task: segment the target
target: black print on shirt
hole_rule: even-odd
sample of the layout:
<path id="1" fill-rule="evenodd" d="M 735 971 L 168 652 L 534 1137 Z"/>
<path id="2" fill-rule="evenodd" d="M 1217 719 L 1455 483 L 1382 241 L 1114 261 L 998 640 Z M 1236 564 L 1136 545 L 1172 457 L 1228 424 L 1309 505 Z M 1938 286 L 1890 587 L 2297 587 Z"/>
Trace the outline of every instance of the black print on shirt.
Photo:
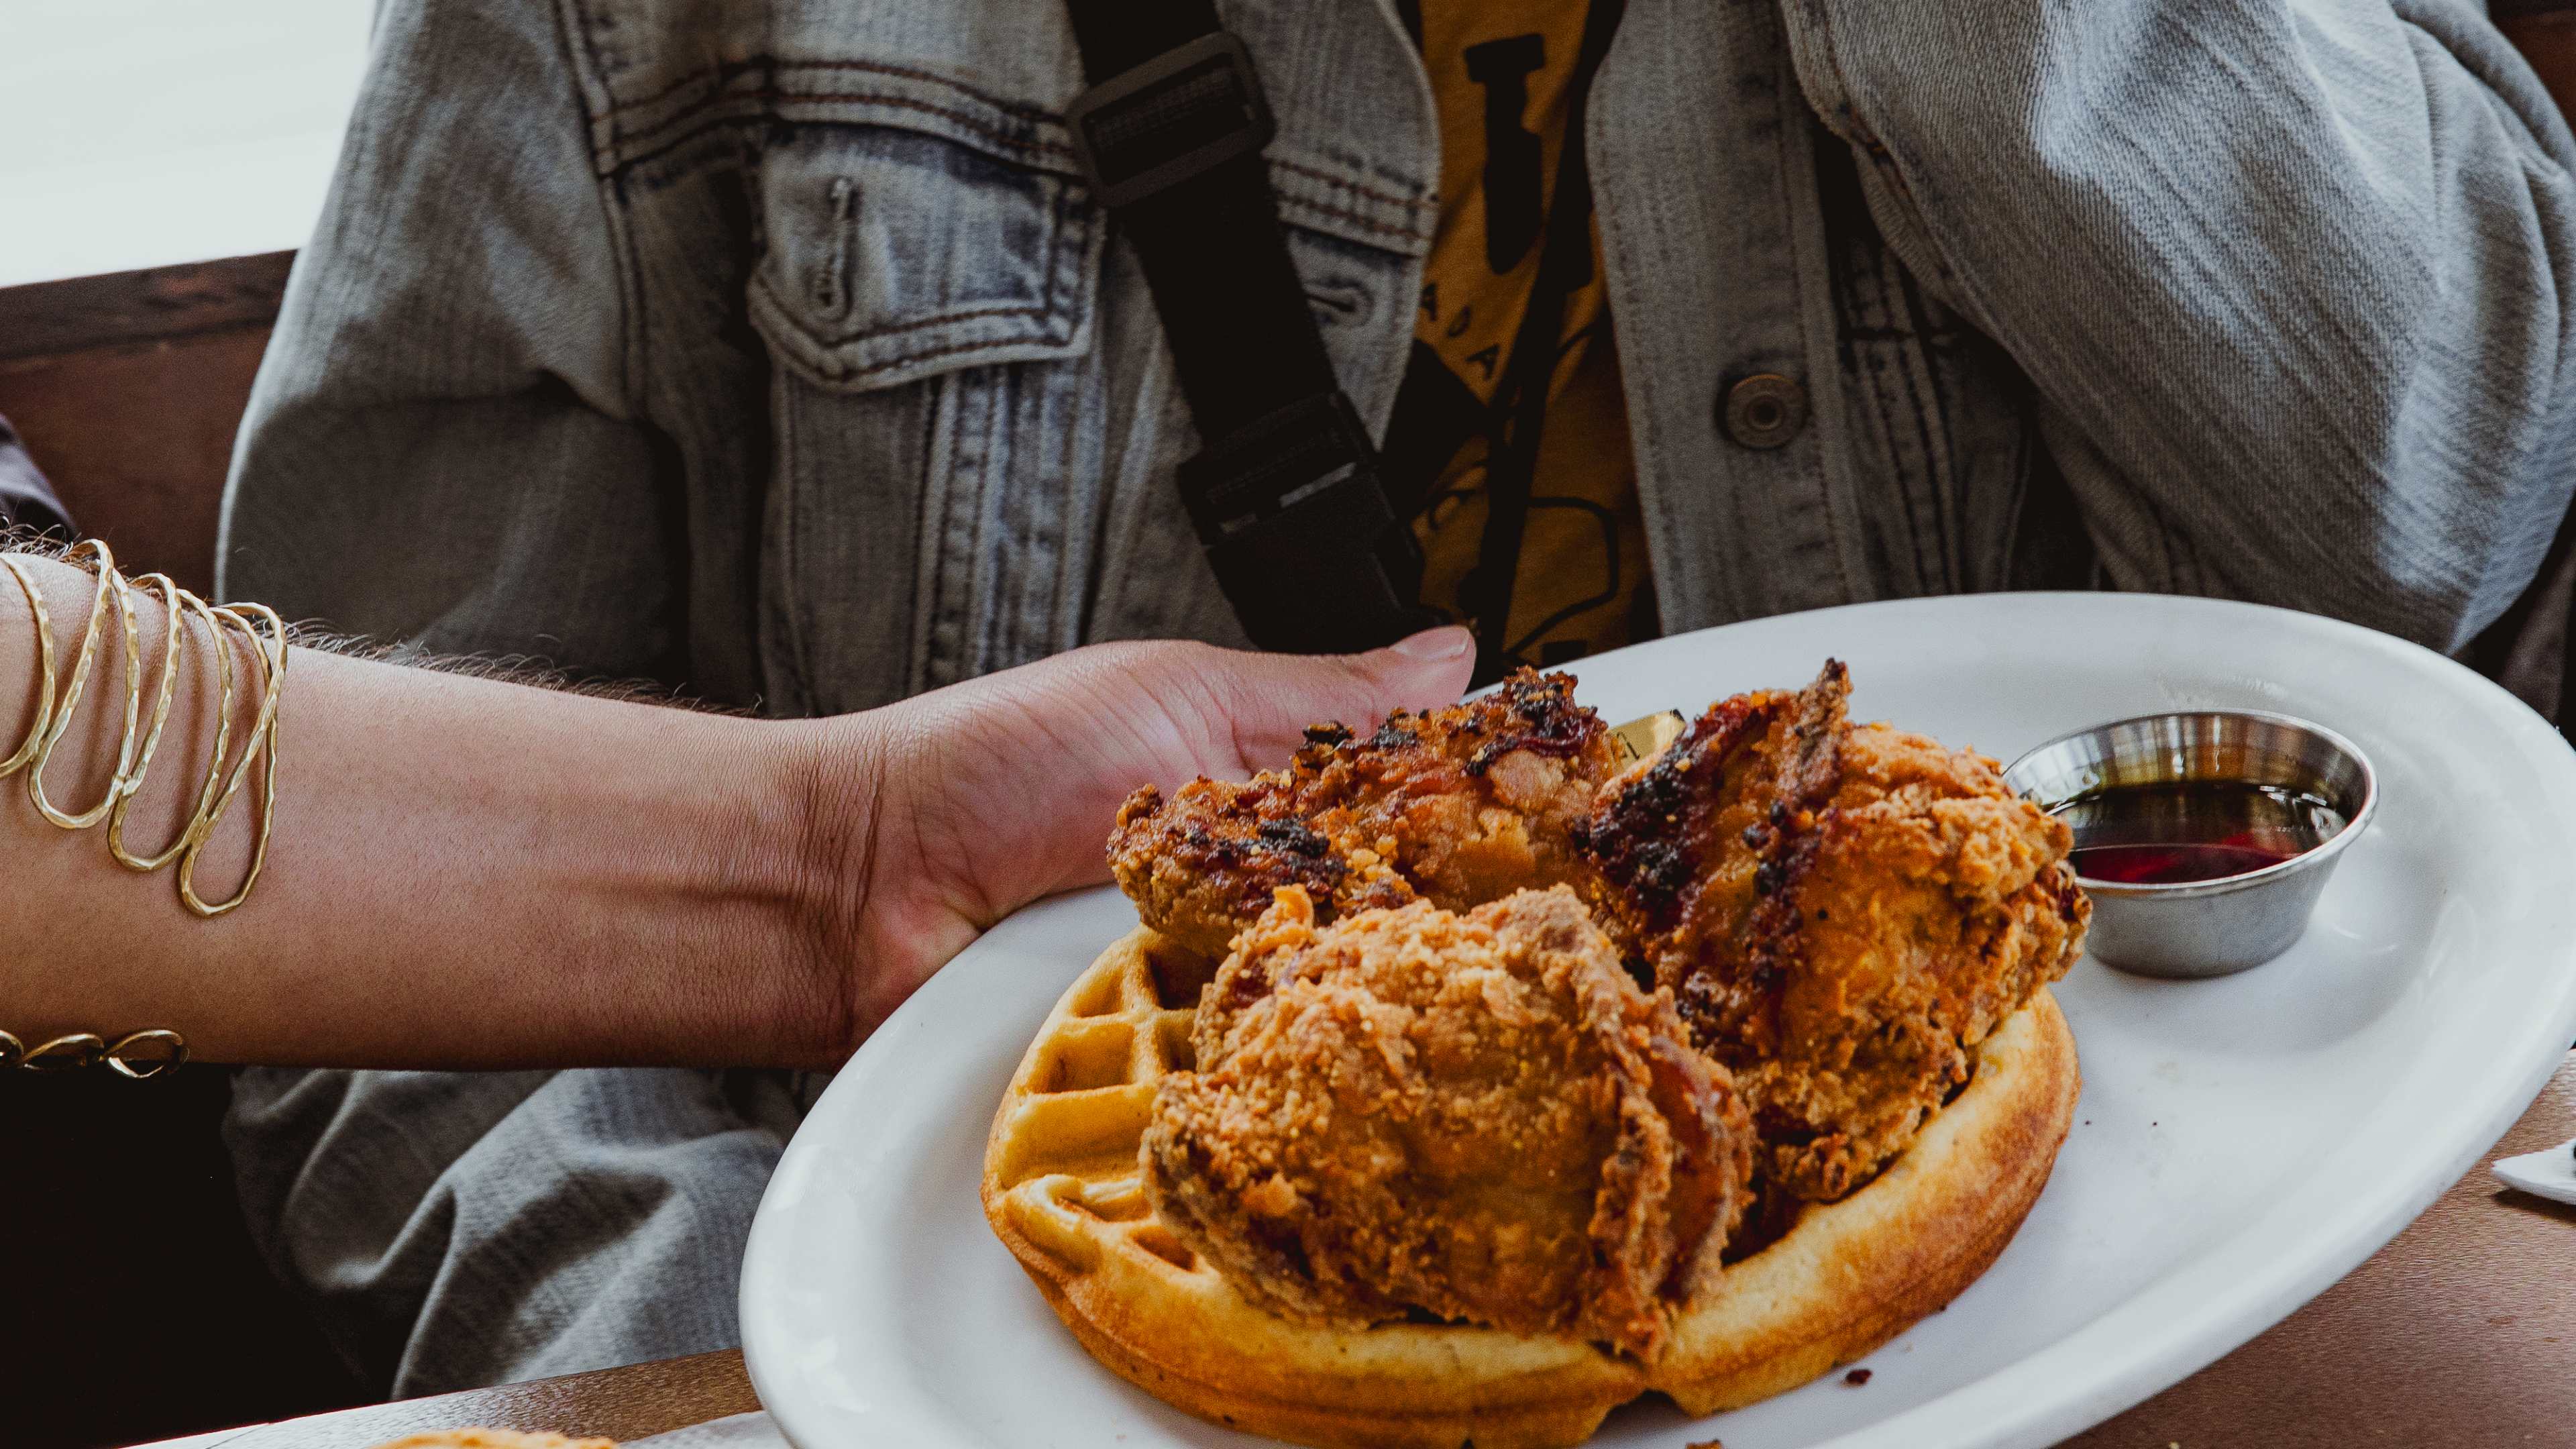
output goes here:
<path id="1" fill-rule="evenodd" d="M 1528 101 L 1526 78 L 1545 64 L 1543 36 L 1527 34 L 1477 44 L 1462 51 L 1470 79 L 1484 90 L 1486 142 L 1483 179 L 1486 204 L 1486 247 L 1489 269 L 1498 276 L 1510 272 L 1538 239 L 1543 220 L 1541 139 L 1522 124 Z"/>

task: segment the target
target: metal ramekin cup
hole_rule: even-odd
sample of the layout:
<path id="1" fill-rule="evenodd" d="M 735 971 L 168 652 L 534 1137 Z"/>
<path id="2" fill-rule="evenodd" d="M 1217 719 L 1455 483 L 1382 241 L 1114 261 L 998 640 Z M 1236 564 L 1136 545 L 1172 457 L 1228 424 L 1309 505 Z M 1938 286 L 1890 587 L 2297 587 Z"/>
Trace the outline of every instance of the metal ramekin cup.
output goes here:
<path id="1" fill-rule="evenodd" d="M 2103 724 L 2059 738 L 2025 753 L 2004 772 L 2007 783 L 2052 813 L 2092 792 L 2129 785 L 2216 780 L 2288 787 L 2321 796 L 2346 820 L 2339 832 L 2301 854 L 2254 871 L 2202 881 L 2156 885 L 2078 879 L 2094 905 L 2087 949 L 2098 959 L 2126 970 L 2159 977 L 2206 978 L 2242 971 L 2278 956 L 2300 938 L 2341 853 L 2363 831 L 2377 804 L 2375 773 L 2367 759 L 2350 741 L 2315 723 L 2280 714 L 2246 711 L 2197 711 L 2145 716 Z"/>

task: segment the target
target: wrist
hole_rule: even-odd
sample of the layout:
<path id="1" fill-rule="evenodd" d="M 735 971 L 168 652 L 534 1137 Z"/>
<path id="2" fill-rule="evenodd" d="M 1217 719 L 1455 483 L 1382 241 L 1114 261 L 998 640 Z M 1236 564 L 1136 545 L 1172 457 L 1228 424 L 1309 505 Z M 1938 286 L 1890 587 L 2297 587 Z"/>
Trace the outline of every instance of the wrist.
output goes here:
<path id="1" fill-rule="evenodd" d="M 777 726 L 790 734 L 780 784 L 793 824 L 785 833 L 791 855 L 787 867 L 796 939 L 787 957 L 797 964 L 784 1032 L 800 1060 L 815 1067 L 838 1067 L 855 1050 L 880 1013 L 871 1011 L 869 983 L 882 969 L 884 932 L 876 930 L 875 879 L 889 752 L 884 732 L 875 713 Z"/>

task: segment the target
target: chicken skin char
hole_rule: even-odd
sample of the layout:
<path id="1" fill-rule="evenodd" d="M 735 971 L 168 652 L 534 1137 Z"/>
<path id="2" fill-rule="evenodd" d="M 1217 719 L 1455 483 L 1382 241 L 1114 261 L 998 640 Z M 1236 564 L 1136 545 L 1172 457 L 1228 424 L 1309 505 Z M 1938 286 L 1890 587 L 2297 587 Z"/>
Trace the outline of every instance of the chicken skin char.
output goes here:
<path id="1" fill-rule="evenodd" d="M 1778 886 L 1786 846 L 1814 830 L 1815 816 L 1838 787 L 1849 687 L 1847 670 L 1830 660 L 1808 689 L 1745 693 L 1714 703 L 1665 751 L 1605 786 L 1594 809 L 1569 830 L 1577 850 L 1597 869 L 1578 876 L 1597 915 L 1660 987 L 1696 983 L 1696 1027 L 1725 1037 L 1726 1003 L 1707 994 L 1715 986 L 1745 987 L 1744 973 L 1721 969 L 1744 942 L 1754 909 Z"/>
<path id="2" fill-rule="evenodd" d="M 1461 915 L 1422 901 L 1320 925 L 1314 902 L 1291 886 L 1242 938 L 1201 999 L 1194 1070 L 1163 1078 L 1142 1151 L 1148 1188 L 1161 1218 L 1256 1301 L 1293 1319 L 1358 1326 L 1418 1316 L 1596 1341 L 1649 1361 L 1661 1351 L 1678 1305 L 1710 1274 L 1745 1200 L 1753 1143 L 1748 1117 L 1725 1072 L 1692 1047 L 1668 993 L 1641 991 L 1571 890 L 1524 891 Z"/>
<path id="3" fill-rule="evenodd" d="M 1302 887 L 1322 918 L 1424 898 L 1460 911 L 1524 888 L 1557 883 L 1580 870 L 1567 833 L 1618 767 L 1617 748 L 1597 715 L 1572 701 L 1572 678 L 1522 669 L 1484 697 L 1426 713 L 1398 712 L 1367 736 L 1336 725 L 1315 725 L 1289 767 L 1239 783 L 1196 779 L 1167 797 L 1156 787 L 1141 788 L 1123 805 L 1108 844 L 1113 874 L 1153 929 L 1211 958 L 1224 956 L 1234 935 L 1259 918 L 1282 886 Z"/>
<path id="4" fill-rule="evenodd" d="M 1972 1049 L 2040 987 L 2062 976 L 2079 952 L 2090 909 L 2065 861 L 2072 840 L 2065 825 L 2009 791 L 1992 760 L 1880 725 L 1848 725 L 1848 674 L 1832 661 L 1806 690 L 1743 695 L 1715 704 L 1669 752 L 1613 784 L 1573 838 L 1601 870 L 1587 893 L 1658 986 L 1671 988 L 1698 1044 L 1735 1071 L 1765 1143 L 1765 1181 L 1803 1200 L 1834 1200 L 1870 1179 L 1967 1077 Z"/>

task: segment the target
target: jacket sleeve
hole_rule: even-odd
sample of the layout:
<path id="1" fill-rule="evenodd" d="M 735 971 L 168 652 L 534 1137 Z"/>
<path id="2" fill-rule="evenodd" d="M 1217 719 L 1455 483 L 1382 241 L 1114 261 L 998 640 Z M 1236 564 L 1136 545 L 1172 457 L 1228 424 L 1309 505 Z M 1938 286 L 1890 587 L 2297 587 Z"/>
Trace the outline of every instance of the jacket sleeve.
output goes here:
<path id="1" fill-rule="evenodd" d="M 5 417 L 0 417 L 0 533 L 19 526 L 37 533 L 52 533 L 67 540 L 78 536 L 67 513 L 42 471 L 38 469 Z"/>
<path id="2" fill-rule="evenodd" d="M 2537 79 L 2479 11 L 2450 0 L 1784 0 L 1793 59 L 1811 105 L 1859 154 L 1874 213 L 1900 259 L 2014 355 L 2041 396 L 2041 430 L 2069 480 L 2112 582 L 2122 588 L 2225 595 L 2337 615 L 2453 651 L 2504 610 L 2538 567 L 2571 492 L 2571 321 L 2576 321 L 2576 143 Z"/>
<path id="3" fill-rule="evenodd" d="M 222 591 L 348 631 L 434 650 L 531 655 L 581 672 L 669 676 L 681 643 L 673 622 L 685 566 L 669 500 L 678 487 L 668 450 L 635 414 L 628 304 L 617 240 L 592 161 L 582 102 L 550 5 L 499 0 L 391 0 L 380 10 L 368 70 L 319 226 L 298 260 L 235 448 L 218 558 Z"/>

